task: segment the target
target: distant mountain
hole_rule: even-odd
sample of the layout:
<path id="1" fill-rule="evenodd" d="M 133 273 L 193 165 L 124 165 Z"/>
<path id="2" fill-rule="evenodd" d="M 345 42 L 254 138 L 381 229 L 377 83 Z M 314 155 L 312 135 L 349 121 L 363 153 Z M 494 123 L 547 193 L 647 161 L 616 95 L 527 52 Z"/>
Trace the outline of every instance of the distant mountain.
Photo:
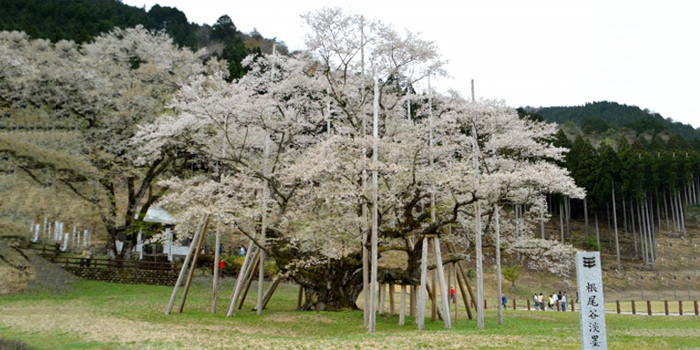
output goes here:
<path id="1" fill-rule="evenodd" d="M 528 113 L 536 113 L 543 117 L 546 121 L 561 124 L 572 122 L 578 125 L 582 131 L 588 134 L 607 132 L 610 128 L 617 129 L 625 128 L 634 131 L 637 135 L 646 134 L 652 136 L 663 133 L 674 134 L 678 137 L 688 141 L 700 140 L 700 129 L 695 129 L 690 125 L 674 121 L 669 118 L 663 118 L 660 114 L 641 109 L 636 106 L 630 106 L 613 102 L 601 101 L 586 104 L 582 106 L 563 107 L 525 108 Z"/>

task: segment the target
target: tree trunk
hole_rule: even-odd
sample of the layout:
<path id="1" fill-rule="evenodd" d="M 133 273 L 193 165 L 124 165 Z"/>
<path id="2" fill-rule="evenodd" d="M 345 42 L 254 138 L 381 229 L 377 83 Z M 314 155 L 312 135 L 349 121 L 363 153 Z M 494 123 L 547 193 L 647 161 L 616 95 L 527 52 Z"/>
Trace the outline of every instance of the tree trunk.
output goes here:
<path id="1" fill-rule="evenodd" d="M 680 203 L 679 210 L 680 216 L 679 214 L 680 220 L 680 222 L 683 234 L 685 237 L 687 234 L 685 224 L 684 211 L 682 203 Z M 680 194 L 679 196 L 679 203 L 680 201 Z"/>
<path id="2" fill-rule="evenodd" d="M 566 235 L 571 242 L 571 234 L 570 221 L 571 213 L 570 202 L 570 198 L 566 196 L 565 201 L 565 205 L 566 225 Z"/>
<path id="3" fill-rule="evenodd" d="M 636 207 L 637 209 L 638 218 L 640 233 L 640 241 L 642 253 L 642 257 L 645 264 L 648 264 L 648 256 L 646 242 L 645 228 L 643 214 L 641 208 L 641 206 L 638 202 Z"/>
<path id="4" fill-rule="evenodd" d="M 363 285 L 361 269 L 361 256 L 356 259 L 348 257 L 340 259 L 331 259 L 328 265 L 324 264 L 310 269 L 296 272 L 292 277 L 299 285 L 303 287 L 305 296 L 301 310 L 306 311 L 329 311 L 352 310 L 357 309 L 356 301 L 360 293 L 363 289 Z"/>
<path id="5" fill-rule="evenodd" d="M 588 215 L 587 202 L 587 198 L 585 198 L 583 199 L 584 209 L 585 228 L 586 240 L 586 244 L 588 244 L 589 236 L 589 228 Z"/>
<path id="6" fill-rule="evenodd" d="M 624 231 L 626 238 L 628 235 L 628 224 L 626 208 L 626 203 L 624 199 L 624 197 L 621 201 L 623 205 L 623 233 Z"/>
<path id="7" fill-rule="evenodd" d="M 598 213 L 596 210 L 595 214 L 595 218 L 596 234 L 597 245 L 598 251 L 601 251 L 600 238 L 599 228 L 598 221 Z"/>
<path id="8" fill-rule="evenodd" d="M 541 239 L 545 240 L 545 231 L 544 212 L 544 208 L 542 208 L 541 211 L 540 221 L 541 231 Z"/>
<path id="9" fill-rule="evenodd" d="M 668 209 L 667 200 L 666 191 L 663 191 L 663 201 L 665 217 L 667 229 L 668 230 L 670 231 L 669 217 L 668 213 Z"/>
<path id="10" fill-rule="evenodd" d="M 661 227 L 662 223 L 661 216 L 660 205 L 659 201 L 658 190 L 655 190 L 655 194 L 656 210 L 656 217 L 658 221 L 658 231 L 660 232 L 662 228 Z"/>
<path id="11" fill-rule="evenodd" d="M 562 205 L 560 202 L 559 207 L 560 224 L 561 242 L 562 243 L 564 243 L 564 228 L 563 217 L 564 215 Z"/>
<path id="12" fill-rule="evenodd" d="M 609 248 L 612 249 L 612 236 L 611 231 L 610 212 L 609 203 L 606 203 L 606 210 L 607 228 L 608 238 Z"/>
<path id="13" fill-rule="evenodd" d="M 633 240 L 634 240 L 635 258 L 638 257 L 638 246 L 636 232 L 634 218 L 634 209 L 631 199 L 630 201 L 630 221 L 632 230 Z"/>
<path id="14" fill-rule="evenodd" d="M 619 246 L 618 229 L 617 225 L 616 206 L 615 190 L 614 185 L 614 181 L 612 184 L 613 214 L 614 218 L 615 240 L 616 250 L 617 264 L 617 268 L 619 272 L 621 269 L 620 251 Z"/>
<path id="15" fill-rule="evenodd" d="M 674 233 L 675 233 L 680 231 L 678 223 L 679 223 L 677 214 L 676 205 L 673 195 L 669 192 L 669 199 L 672 215 L 673 227 Z"/>
<path id="16" fill-rule="evenodd" d="M 644 206 L 644 210 L 646 217 L 646 222 L 648 238 L 648 242 L 647 242 L 650 261 L 653 269 L 655 266 L 655 253 L 654 234 L 653 230 L 654 230 L 650 217 L 648 200 L 645 200 Z"/>

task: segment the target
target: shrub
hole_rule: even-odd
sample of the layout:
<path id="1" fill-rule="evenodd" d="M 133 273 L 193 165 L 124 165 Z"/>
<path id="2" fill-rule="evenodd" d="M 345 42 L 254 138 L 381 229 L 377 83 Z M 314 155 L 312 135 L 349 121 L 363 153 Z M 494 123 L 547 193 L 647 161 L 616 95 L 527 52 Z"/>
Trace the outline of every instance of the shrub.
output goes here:
<path id="1" fill-rule="evenodd" d="M 599 251 L 600 249 L 598 245 L 597 241 L 595 237 L 590 237 L 587 243 L 590 251 Z"/>
<path id="2" fill-rule="evenodd" d="M 502 271 L 502 275 L 507 281 L 511 283 L 511 289 L 515 291 L 515 283 L 520 276 L 521 274 L 520 269 L 521 271 L 522 266 L 517 264 L 511 267 L 503 267 Z"/>

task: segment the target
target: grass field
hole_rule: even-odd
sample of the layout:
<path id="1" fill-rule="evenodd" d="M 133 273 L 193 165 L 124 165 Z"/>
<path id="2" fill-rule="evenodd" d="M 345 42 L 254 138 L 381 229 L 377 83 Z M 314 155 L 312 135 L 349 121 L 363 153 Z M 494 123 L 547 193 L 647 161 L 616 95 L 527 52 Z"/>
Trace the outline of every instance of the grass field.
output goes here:
<path id="1" fill-rule="evenodd" d="M 486 310 L 486 325 L 484 330 L 477 330 L 475 321 L 468 320 L 462 311 L 452 330 L 445 330 L 442 322 L 430 322 L 428 313 L 425 330 L 417 331 L 411 318 L 407 318 L 406 326 L 397 326 L 398 316 L 378 316 L 377 333 L 367 334 L 363 326 L 362 311 L 332 312 L 293 312 L 296 303 L 297 287 L 282 284 L 261 317 L 251 311 L 254 301 L 251 294 L 242 310 L 238 310 L 231 319 L 224 316 L 233 281 L 225 280 L 219 291 L 217 314 L 210 314 L 212 294 L 209 280 L 200 278 L 191 290 L 183 313 L 163 314 L 173 288 L 156 286 L 113 284 L 84 280 L 73 284 L 70 291 L 59 294 L 39 293 L 0 297 L 0 344 L 21 341 L 29 347 L 39 349 L 322 349 L 393 348 L 408 349 L 423 348 L 576 349 L 580 349 L 578 313 L 505 310 L 504 325 L 497 325 L 496 310 Z M 642 316 L 606 314 L 609 349 L 700 349 L 700 319 L 695 316 Z"/>

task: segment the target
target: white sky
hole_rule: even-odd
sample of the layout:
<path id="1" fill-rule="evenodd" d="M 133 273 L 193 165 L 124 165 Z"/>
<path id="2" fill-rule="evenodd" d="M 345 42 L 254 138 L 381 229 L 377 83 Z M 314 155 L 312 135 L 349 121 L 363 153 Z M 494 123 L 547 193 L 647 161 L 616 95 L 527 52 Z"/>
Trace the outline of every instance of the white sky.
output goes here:
<path id="1" fill-rule="evenodd" d="M 391 24 L 398 30 L 406 28 L 436 42 L 443 57 L 450 62 L 446 68 L 453 78 L 436 84 L 439 90 L 456 89 L 466 96 L 470 95 L 470 80 L 474 79 L 477 98 L 504 99 L 510 106 L 570 106 L 605 100 L 646 108 L 678 121 L 700 128 L 700 22 L 697 18 L 700 2 L 674 0 L 592 0 L 584 1 L 562 0 L 465 0 L 461 1 L 367 0 L 340 1 L 328 0 L 248 0 L 244 1 L 206 0 L 122 0 L 126 4 L 148 9 L 155 4 L 177 8 L 185 13 L 190 22 L 213 24 L 221 15 L 228 14 L 239 30 L 248 33 L 255 27 L 263 36 L 284 41 L 291 50 L 303 48 L 304 31 L 299 14 L 315 10 L 325 6 L 337 6 Z"/>

